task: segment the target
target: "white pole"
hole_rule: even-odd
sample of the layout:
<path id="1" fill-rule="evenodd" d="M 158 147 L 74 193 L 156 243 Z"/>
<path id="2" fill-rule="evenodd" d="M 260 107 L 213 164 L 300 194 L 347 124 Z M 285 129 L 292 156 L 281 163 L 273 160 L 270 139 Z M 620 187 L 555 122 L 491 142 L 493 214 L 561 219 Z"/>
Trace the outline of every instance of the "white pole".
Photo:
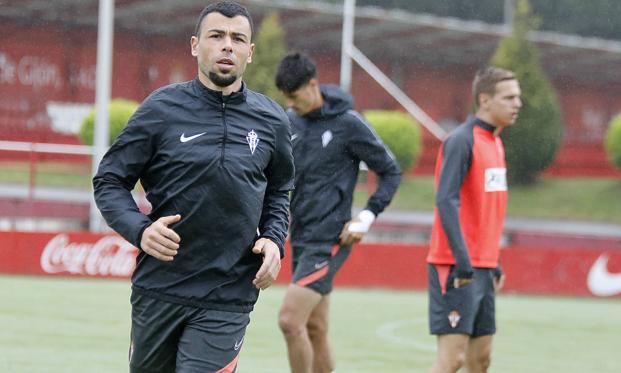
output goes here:
<path id="1" fill-rule="evenodd" d="M 353 44 L 354 28 L 355 6 L 355 0 L 345 0 L 344 4 L 343 17 L 342 43 L 341 60 L 340 83 L 341 88 L 350 92 L 352 76 L 352 68 L 351 51 Z"/>
<path id="2" fill-rule="evenodd" d="M 513 21 L 515 10 L 515 1 L 513 0 L 505 0 L 504 3 L 504 25 L 511 34 L 513 31 Z"/>
<path id="3" fill-rule="evenodd" d="M 109 115 L 108 110 L 110 98 L 112 61 L 114 10 L 114 0 L 99 0 L 99 7 L 96 78 L 96 115 L 94 129 L 94 136 L 92 166 L 92 171 L 94 175 L 103 156 L 109 145 Z M 95 204 L 94 199 L 92 199 L 90 209 L 90 231 L 99 232 L 104 230 L 105 224 L 102 217 Z"/>
<path id="4" fill-rule="evenodd" d="M 359 50 L 354 46 L 352 46 L 351 53 L 351 58 L 375 80 L 413 116 L 422 125 L 426 128 L 437 138 L 441 140 L 446 136 L 446 131 L 443 129 L 412 100 L 395 84 L 375 65 Z"/>

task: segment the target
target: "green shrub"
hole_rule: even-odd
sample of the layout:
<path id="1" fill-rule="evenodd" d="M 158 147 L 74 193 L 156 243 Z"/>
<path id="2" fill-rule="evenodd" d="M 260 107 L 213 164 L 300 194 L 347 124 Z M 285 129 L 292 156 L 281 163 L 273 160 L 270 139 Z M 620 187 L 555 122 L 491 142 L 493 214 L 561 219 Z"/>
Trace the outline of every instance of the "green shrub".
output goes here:
<path id="1" fill-rule="evenodd" d="M 422 144 L 422 136 L 419 124 L 410 116 L 404 113 L 396 111 L 372 110 L 364 111 L 364 115 L 376 131 L 385 144 L 389 147 L 394 154 L 404 174 L 406 174 L 413 166 L 421 150 Z"/>
<path id="2" fill-rule="evenodd" d="M 609 159 L 614 166 L 621 169 L 621 112 L 611 119 L 605 140 L 605 146 Z"/>
<path id="3" fill-rule="evenodd" d="M 139 106 L 138 102 L 122 99 L 113 99 L 109 105 L 109 144 L 111 144 L 124 128 L 130 118 Z M 94 129 L 94 124 L 96 116 L 96 111 L 94 107 L 87 117 L 83 120 L 80 131 L 79 136 L 81 140 L 84 144 L 91 145 L 93 144 Z"/>
<path id="4" fill-rule="evenodd" d="M 549 166 L 554 160 L 562 140 L 563 126 L 560 111 L 560 107 L 556 94 L 541 68 L 537 47 L 526 38 L 530 31 L 537 28 L 538 19 L 532 15 L 528 0 L 520 0 L 516 9 L 513 36 L 502 39 L 490 63 L 493 65 L 514 71 L 520 83 L 522 94 L 523 107 L 515 124 L 502 132 L 508 166 L 507 174 L 510 180 L 518 184 L 528 184 L 534 182 L 539 173 Z"/>
<path id="5" fill-rule="evenodd" d="M 263 94 L 278 102 L 281 106 L 285 106 L 285 98 L 275 85 L 274 81 L 278 66 L 281 60 L 287 54 L 287 47 L 285 39 L 285 32 L 280 23 L 278 13 L 269 13 L 263 20 L 257 33 L 255 40 L 256 47 L 253 55 L 252 62 L 248 65 L 244 74 L 243 79 L 249 89 Z"/>

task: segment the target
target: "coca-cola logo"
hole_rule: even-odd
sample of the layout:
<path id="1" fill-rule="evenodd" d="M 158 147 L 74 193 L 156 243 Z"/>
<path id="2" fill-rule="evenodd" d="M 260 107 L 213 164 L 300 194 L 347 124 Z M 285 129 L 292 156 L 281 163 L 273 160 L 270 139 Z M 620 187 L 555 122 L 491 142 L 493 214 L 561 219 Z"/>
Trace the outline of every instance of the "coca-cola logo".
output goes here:
<path id="1" fill-rule="evenodd" d="M 64 272 L 93 276 L 105 276 L 130 277 L 134 269 L 137 249 L 121 237 L 112 235 L 103 237 L 94 243 L 78 243 L 70 242 L 68 234 L 59 234 L 48 242 L 43 251 L 40 260 L 41 267 L 44 272 L 52 274 Z"/>

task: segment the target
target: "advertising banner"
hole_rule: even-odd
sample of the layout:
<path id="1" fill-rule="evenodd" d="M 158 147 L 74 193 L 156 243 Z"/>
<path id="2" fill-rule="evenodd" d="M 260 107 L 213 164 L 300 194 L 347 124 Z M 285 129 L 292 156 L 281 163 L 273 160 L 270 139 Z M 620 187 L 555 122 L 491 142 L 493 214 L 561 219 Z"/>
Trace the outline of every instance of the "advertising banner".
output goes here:
<path id="1" fill-rule="evenodd" d="M 0 273 L 5 274 L 121 278 L 129 278 L 134 268 L 138 250 L 118 235 L 112 234 L 94 234 L 82 232 L 36 233 L 26 232 L 0 232 Z M 510 246 L 502 250 L 501 256 L 503 269 L 507 276 L 505 291 L 510 292 L 535 294 L 610 297 L 621 297 L 621 249 L 608 247 L 566 248 L 527 246 Z M 336 286 L 375 287 L 399 289 L 425 289 L 427 284 L 426 246 L 399 244 L 360 244 L 355 246 L 347 262 L 337 275 L 335 281 Z M 285 285 L 291 278 L 290 255 L 286 255 L 278 282 Z"/>

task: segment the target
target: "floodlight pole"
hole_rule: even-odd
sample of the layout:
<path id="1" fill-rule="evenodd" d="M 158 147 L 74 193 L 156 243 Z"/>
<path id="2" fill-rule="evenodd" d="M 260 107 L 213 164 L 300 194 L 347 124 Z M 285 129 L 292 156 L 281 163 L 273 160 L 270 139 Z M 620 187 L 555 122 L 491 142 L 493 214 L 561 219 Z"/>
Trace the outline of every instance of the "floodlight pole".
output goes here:
<path id="1" fill-rule="evenodd" d="M 110 100 L 111 84 L 112 56 L 114 11 L 114 0 L 99 0 L 98 30 L 96 80 L 96 116 L 94 126 L 94 134 L 92 164 L 92 173 L 95 174 L 101 160 L 109 145 L 109 113 L 108 109 Z M 91 197 L 89 227 L 91 232 L 100 232 L 104 230 L 106 226 L 102 217 L 96 206 L 94 199 Z"/>
<path id="2" fill-rule="evenodd" d="M 355 6 L 355 0 L 344 0 L 343 16 L 343 20 L 341 61 L 340 82 L 340 87 L 346 91 L 350 91 L 351 87 L 352 73 L 352 66 L 351 53 L 353 44 L 354 30 Z"/>

